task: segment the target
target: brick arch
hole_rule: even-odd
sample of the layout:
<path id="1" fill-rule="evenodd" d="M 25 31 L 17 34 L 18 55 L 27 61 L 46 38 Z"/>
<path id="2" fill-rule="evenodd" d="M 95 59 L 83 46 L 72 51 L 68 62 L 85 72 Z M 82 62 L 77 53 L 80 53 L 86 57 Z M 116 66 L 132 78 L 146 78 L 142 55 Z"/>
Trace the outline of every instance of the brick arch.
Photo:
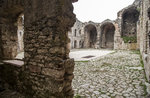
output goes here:
<path id="1" fill-rule="evenodd" d="M 84 42 L 84 47 L 87 48 L 95 48 L 96 43 L 97 39 L 97 31 L 96 26 L 93 25 L 93 24 L 89 24 L 84 27 L 84 33 L 85 31 L 84 35 L 85 33 Z"/>
<path id="2" fill-rule="evenodd" d="M 103 24 L 102 24 L 100 28 L 101 28 L 101 39 L 100 37 L 101 43 L 101 48 L 112 48 L 113 50 L 114 46 L 114 40 L 115 28 L 114 24 L 110 22 L 108 22 Z"/>

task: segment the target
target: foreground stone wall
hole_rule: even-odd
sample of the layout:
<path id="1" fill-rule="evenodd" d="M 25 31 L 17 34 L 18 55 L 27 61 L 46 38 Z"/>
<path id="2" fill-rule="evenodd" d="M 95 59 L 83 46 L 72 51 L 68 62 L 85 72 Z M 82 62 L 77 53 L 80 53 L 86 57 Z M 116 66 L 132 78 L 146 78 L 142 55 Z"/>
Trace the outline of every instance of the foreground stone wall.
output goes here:
<path id="1" fill-rule="evenodd" d="M 27 96 L 25 97 L 32 98 L 73 98 L 73 92 L 71 84 L 73 79 L 74 61 L 69 58 L 69 50 L 68 46 L 69 42 L 68 33 L 67 33 L 73 25 L 75 21 L 75 16 L 73 12 L 72 0 L 26 0 L 25 2 L 22 0 L 12 0 L 6 0 L 1 2 L 0 3 L 0 14 L 1 20 L 0 24 L 1 24 L 0 32 L 2 39 L 2 45 L 1 45 L 3 49 L 3 53 L 1 53 L 1 56 L 4 52 L 3 59 L 12 59 L 16 56 L 17 50 L 17 43 L 18 45 L 17 38 L 17 20 L 19 15 L 24 11 L 25 22 L 24 48 L 25 54 L 24 52 L 25 57 L 24 62 L 25 64 L 19 74 L 12 75 L 13 80 L 16 80 L 11 83 L 7 82 L 12 86 L 12 83 L 16 86 L 11 88 L 14 88 Z M 3 79 L 6 83 L 9 79 L 5 76 L 9 75 L 9 66 L 6 68 L 2 68 L 0 72 Z M 19 86 L 17 86 L 18 84 L 16 81 L 20 81 Z M 74 3 L 77 0 L 73 0 Z M 13 71 L 16 69 L 14 69 L 11 67 Z M 10 71 L 11 73 L 11 68 Z"/>
<path id="2" fill-rule="evenodd" d="M 25 62 L 25 70 L 27 74 L 24 86 L 26 92 L 27 91 L 31 91 L 33 92 L 28 92 L 26 93 L 32 96 L 37 96 L 40 98 L 51 98 L 56 97 L 58 98 L 73 97 L 73 93 L 71 84 L 73 77 L 74 61 L 71 59 L 69 59 L 69 51 L 68 46 L 67 46 L 69 42 L 68 33 L 67 33 L 73 25 L 75 21 L 75 15 L 73 14 L 73 10 L 72 1 L 70 0 L 26 0 L 25 7 L 25 11 L 24 15 L 25 19 L 25 29 L 24 40 Z"/>

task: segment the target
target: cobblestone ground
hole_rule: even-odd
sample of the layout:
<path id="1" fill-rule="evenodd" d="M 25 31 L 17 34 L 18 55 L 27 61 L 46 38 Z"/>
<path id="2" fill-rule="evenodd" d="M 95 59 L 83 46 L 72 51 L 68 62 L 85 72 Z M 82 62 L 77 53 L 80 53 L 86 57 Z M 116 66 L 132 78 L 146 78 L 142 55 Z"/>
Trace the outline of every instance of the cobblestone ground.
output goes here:
<path id="1" fill-rule="evenodd" d="M 75 91 L 75 98 L 150 98 L 150 97 L 146 97 L 148 94 L 146 90 L 146 82 L 145 75 L 143 67 L 143 64 L 141 60 L 140 55 L 138 51 L 118 51 L 105 56 L 104 56 L 97 60 L 93 62 L 94 61 L 84 62 L 76 62 L 74 74 L 75 74 L 75 77 L 73 81 L 73 88 Z"/>

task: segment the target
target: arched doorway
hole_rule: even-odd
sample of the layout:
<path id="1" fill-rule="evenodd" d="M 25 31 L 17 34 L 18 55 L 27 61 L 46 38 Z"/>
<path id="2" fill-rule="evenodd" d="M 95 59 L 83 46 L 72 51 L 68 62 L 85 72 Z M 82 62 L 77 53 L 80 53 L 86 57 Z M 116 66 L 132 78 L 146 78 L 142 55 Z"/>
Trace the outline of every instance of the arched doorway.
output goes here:
<path id="1" fill-rule="evenodd" d="M 101 48 L 109 48 L 113 49 L 114 47 L 114 40 L 115 26 L 113 24 L 108 22 L 108 23 L 103 24 L 101 27 Z"/>
<path id="2" fill-rule="evenodd" d="M 84 45 L 85 48 L 95 48 L 95 46 L 97 39 L 97 30 L 95 26 L 91 24 L 90 24 L 86 26 L 85 25 L 84 32 L 85 32 Z"/>
<path id="3" fill-rule="evenodd" d="M 124 11 L 124 13 L 122 15 L 122 26 L 121 24 L 122 28 L 122 32 L 121 30 L 122 35 L 121 33 L 123 39 L 125 43 L 136 43 L 137 41 L 137 22 L 139 18 L 139 11 L 134 7 L 132 7 Z"/>

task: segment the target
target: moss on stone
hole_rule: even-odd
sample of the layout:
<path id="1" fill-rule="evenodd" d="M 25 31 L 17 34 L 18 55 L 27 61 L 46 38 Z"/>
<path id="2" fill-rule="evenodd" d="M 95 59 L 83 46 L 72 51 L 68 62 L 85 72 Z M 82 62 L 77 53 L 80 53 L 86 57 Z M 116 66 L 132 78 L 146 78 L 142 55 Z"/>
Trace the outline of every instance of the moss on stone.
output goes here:
<path id="1" fill-rule="evenodd" d="M 125 43 L 136 43 L 137 42 L 137 38 L 135 36 L 133 37 L 124 36 L 126 37 L 122 37 Z"/>

